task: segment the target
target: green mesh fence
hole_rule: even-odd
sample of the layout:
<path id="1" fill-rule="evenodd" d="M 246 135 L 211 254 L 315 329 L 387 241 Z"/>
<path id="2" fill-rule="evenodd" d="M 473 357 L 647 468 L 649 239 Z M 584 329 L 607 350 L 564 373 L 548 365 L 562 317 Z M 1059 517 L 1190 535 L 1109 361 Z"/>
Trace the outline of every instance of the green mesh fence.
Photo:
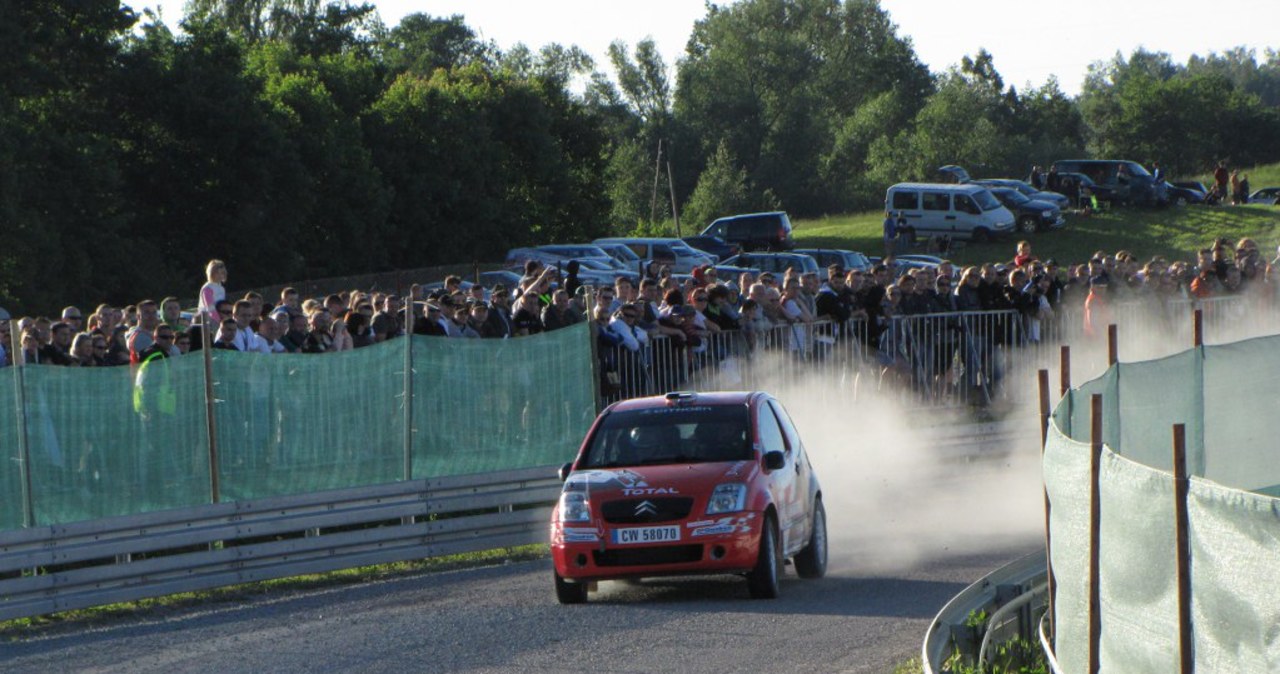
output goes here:
<path id="1" fill-rule="evenodd" d="M 33 366 L 24 368 L 24 397 L 35 523 L 41 525 L 195 505 L 210 502 L 202 361 L 196 357 L 154 361 L 141 368 L 72 368 Z M 135 400 L 135 385 L 142 381 L 141 395 Z"/>
<path id="2" fill-rule="evenodd" d="M 19 418 L 16 387 L 18 382 L 17 369 L 11 368 L 0 369 L 0 531 L 24 526 L 25 509 L 22 484 L 23 476 L 19 437 Z"/>
<path id="3" fill-rule="evenodd" d="M 385 483 L 402 479 L 404 450 L 403 429 L 404 353 L 402 341 L 393 340 L 357 350 L 327 354 L 263 354 L 216 350 L 213 359 L 216 405 L 215 413 L 220 471 L 220 489 L 223 500 L 238 500 Z"/>
<path id="4" fill-rule="evenodd" d="M 1280 468 L 1270 427 L 1280 395 L 1280 336 L 1193 350 L 1156 361 L 1121 364 L 1069 394 L 1057 407 L 1045 450 L 1044 475 L 1051 506 L 1050 525 L 1052 558 L 1058 589 L 1055 607 L 1056 655 L 1065 672 L 1087 669 L 1088 640 L 1089 472 L 1089 394 L 1102 393 L 1104 449 L 1100 474 L 1101 514 L 1100 537 L 1101 669 L 1136 673 L 1177 671 L 1178 653 L 1172 467 L 1172 424 L 1186 423 L 1189 469 L 1192 474 L 1189 503 L 1194 657 L 1197 671 L 1280 671 L 1280 564 L 1275 563 L 1280 542 Z"/>
<path id="5" fill-rule="evenodd" d="M 408 456 L 413 479 L 557 464 L 571 459 L 596 413 L 588 326 L 580 326 L 516 340 L 475 340 L 414 337 L 335 354 L 270 355 L 218 350 L 212 352 L 214 415 L 220 501 L 231 501 L 386 483 L 404 479 Z M 195 354 L 130 368 L 71 368 L 36 366 L 0 369 L 0 531 L 24 526 L 23 471 L 20 453 L 21 419 L 25 418 L 35 525 L 46 525 L 204 504 L 213 500 L 203 354 Z M 405 359 L 412 348 L 413 431 L 406 445 Z"/>
<path id="6" fill-rule="evenodd" d="M 436 477 L 570 462 L 595 415 L 593 379 L 588 325 L 583 324 L 521 339 L 495 341 L 414 337 L 414 394 L 413 477 Z"/>

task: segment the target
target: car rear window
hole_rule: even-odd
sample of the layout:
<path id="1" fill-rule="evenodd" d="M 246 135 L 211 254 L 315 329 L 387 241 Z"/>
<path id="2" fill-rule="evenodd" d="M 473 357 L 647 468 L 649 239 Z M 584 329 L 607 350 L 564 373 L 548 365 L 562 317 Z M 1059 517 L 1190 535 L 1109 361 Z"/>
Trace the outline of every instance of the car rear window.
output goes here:
<path id="1" fill-rule="evenodd" d="M 744 405 L 721 405 L 707 406 L 689 405 L 613 412 L 606 416 L 595 433 L 580 467 L 599 468 L 652 464 L 713 462 L 746 460 L 752 457 L 748 408 Z"/>

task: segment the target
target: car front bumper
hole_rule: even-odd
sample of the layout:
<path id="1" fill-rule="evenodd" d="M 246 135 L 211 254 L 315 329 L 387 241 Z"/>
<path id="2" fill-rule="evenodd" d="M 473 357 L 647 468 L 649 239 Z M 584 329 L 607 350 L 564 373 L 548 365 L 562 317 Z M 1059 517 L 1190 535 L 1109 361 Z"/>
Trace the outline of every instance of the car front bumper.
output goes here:
<path id="1" fill-rule="evenodd" d="M 550 549 L 556 571 L 564 579 L 580 581 L 712 573 L 739 573 L 748 571 L 755 566 L 760 538 L 760 513 L 740 513 L 692 518 L 661 525 L 679 527 L 680 539 L 661 543 L 619 543 L 616 530 L 637 528 L 607 524 L 559 527 L 553 523 Z"/>

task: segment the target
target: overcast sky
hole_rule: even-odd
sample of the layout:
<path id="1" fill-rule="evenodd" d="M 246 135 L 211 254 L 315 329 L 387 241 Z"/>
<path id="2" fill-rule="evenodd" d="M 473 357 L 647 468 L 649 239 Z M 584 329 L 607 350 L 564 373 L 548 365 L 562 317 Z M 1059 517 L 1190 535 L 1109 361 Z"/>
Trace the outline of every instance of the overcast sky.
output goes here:
<path id="1" fill-rule="evenodd" d="M 941 72 L 983 47 L 993 54 L 996 67 L 1007 84 L 1039 86 L 1055 74 L 1064 92 L 1077 94 L 1090 62 L 1109 59 L 1118 51 L 1126 56 L 1137 47 L 1170 53 L 1175 62 L 1184 63 L 1190 55 L 1221 52 L 1241 44 L 1256 49 L 1260 61 L 1266 48 L 1280 45 L 1280 0 L 1239 0 L 1218 5 L 1197 0 L 1165 0 L 1161 2 L 1057 3 L 1016 0 L 990 0 L 984 3 L 930 2 L 919 0 L 880 0 L 899 29 L 899 34 L 911 37 L 918 57 L 935 72 Z M 578 46 L 595 56 L 598 68 L 608 73 L 606 51 L 611 41 L 620 39 L 630 45 L 651 36 L 668 62 L 673 64 L 682 52 L 694 22 L 705 15 L 704 0 L 375 0 L 384 22 L 393 26 L 407 13 L 422 12 L 437 16 L 463 15 L 468 26 L 504 49 L 520 41 L 534 49 L 551 42 Z M 174 26 L 181 17 L 184 0 L 135 0 L 137 7 L 160 5 L 167 22 Z"/>

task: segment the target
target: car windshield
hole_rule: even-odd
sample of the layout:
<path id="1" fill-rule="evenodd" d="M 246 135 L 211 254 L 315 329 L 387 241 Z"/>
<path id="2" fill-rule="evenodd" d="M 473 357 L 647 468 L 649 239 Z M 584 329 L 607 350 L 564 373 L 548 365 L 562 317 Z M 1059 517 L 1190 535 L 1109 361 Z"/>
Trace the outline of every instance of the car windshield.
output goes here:
<path id="1" fill-rule="evenodd" d="M 1019 181 L 1012 181 L 1006 184 L 1006 186 L 1011 187 L 1019 193 L 1028 197 L 1038 193 L 1036 189 L 1027 183 Z"/>
<path id="2" fill-rule="evenodd" d="M 753 455 L 749 435 L 749 411 L 747 405 L 699 405 L 695 404 L 614 412 L 605 417 L 596 431 L 580 467 L 599 468 L 678 463 L 698 463 L 749 460 Z"/>
<path id="3" fill-rule="evenodd" d="M 992 191 L 1009 203 L 1016 205 L 1022 205 L 1032 200 L 1016 189 L 1010 188 L 1005 189 L 995 190 Z"/>
<path id="4" fill-rule="evenodd" d="M 971 194 L 983 211 L 990 211 L 1001 207 L 1001 203 L 992 195 L 990 191 L 984 189 Z"/>
<path id="5" fill-rule="evenodd" d="M 1129 173 L 1137 176 L 1150 177 L 1150 173 L 1140 164 L 1135 162 L 1129 162 L 1124 165 Z"/>
<path id="6" fill-rule="evenodd" d="M 671 249 L 682 256 L 694 256 L 701 254 L 686 243 L 682 241 L 678 242 L 672 242 L 670 245 Z"/>

